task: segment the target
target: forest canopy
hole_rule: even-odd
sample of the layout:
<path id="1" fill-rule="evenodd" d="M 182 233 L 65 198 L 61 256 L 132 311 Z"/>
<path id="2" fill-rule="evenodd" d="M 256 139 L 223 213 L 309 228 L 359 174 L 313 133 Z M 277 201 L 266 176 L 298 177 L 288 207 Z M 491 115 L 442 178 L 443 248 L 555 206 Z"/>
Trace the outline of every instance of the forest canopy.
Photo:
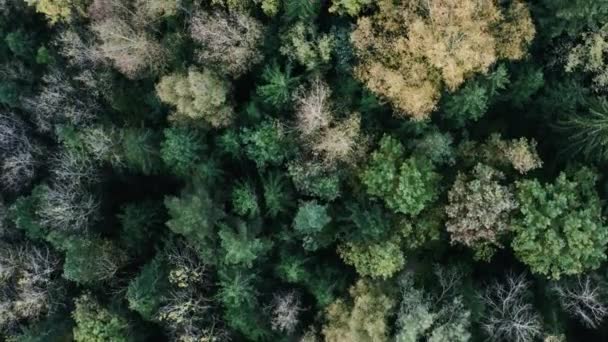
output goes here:
<path id="1" fill-rule="evenodd" d="M 608 341 L 608 224 L 606 220 L 608 149 L 608 0 L 0 0 L 0 341 L 351 342 Z"/>

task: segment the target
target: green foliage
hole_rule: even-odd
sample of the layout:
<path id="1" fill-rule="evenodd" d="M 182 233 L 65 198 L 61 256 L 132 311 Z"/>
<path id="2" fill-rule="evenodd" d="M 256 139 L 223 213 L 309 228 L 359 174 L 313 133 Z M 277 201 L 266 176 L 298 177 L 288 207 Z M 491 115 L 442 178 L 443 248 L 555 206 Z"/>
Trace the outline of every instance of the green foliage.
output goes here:
<path id="1" fill-rule="evenodd" d="M 128 252 L 134 255 L 140 255 L 148 249 L 153 236 L 153 229 L 162 222 L 160 214 L 162 207 L 160 203 L 148 201 L 150 202 L 141 202 L 129 203 L 123 206 L 118 216 L 122 227 L 122 231 L 120 236 L 122 244 Z"/>
<path id="2" fill-rule="evenodd" d="M 222 127 L 228 125 L 233 119 L 233 111 L 230 101 L 230 84 L 212 71 L 205 69 L 200 72 L 191 68 L 187 74 L 178 73 L 169 75 L 162 77 L 156 86 L 156 90 L 159 97 L 163 102 L 176 106 L 177 112 L 171 117 L 175 120 L 202 120 L 214 127 Z"/>
<path id="3" fill-rule="evenodd" d="M 164 130 L 164 138 L 161 144 L 160 154 L 164 162 L 176 175 L 183 176 L 188 175 L 200 160 L 204 147 L 203 143 L 197 133 L 190 129 L 179 127 L 172 127 Z"/>
<path id="4" fill-rule="evenodd" d="M 115 341 L 120 342 L 133 340 L 130 336 L 129 325 L 127 319 L 103 307 L 89 294 L 84 294 L 75 301 L 75 308 L 72 315 L 76 324 L 73 332 L 75 341 L 80 342 L 94 342 Z"/>
<path id="5" fill-rule="evenodd" d="M 475 122 L 485 115 L 493 101 L 501 91 L 505 89 L 509 82 L 507 70 L 505 66 L 501 63 L 492 73 L 477 78 L 465 83 L 465 85 L 456 92 L 448 96 L 445 102 L 444 108 L 445 116 L 450 120 L 458 127 L 462 127 L 468 122 Z"/>
<path id="6" fill-rule="evenodd" d="M 358 242 L 360 243 L 348 242 L 339 246 L 338 251 L 339 254 L 346 264 L 354 266 L 358 274 L 363 277 L 379 278 L 388 279 L 404 267 L 406 259 L 401 244 L 401 240 L 399 236 L 391 236 L 384 242 L 377 243 L 369 242 Z"/>
<path id="7" fill-rule="evenodd" d="M 289 143 L 287 135 L 284 128 L 279 121 L 266 120 L 253 129 L 251 128 L 243 128 L 241 135 L 241 140 L 245 150 L 247 157 L 254 161 L 259 168 L 263 168 L 269 165 L 279 165 L 285 160 L 289 152 Z"/>
<path id="8" fill-rule="evenodd" d="M 260 209 L 258 203 L 258 197 L 254 188 L 252 184 L 248 182 L 238 182 L 234 187 L 232 193 L 232 204 L 234 212 L 241 216 L 252 218 L 256 216 L 260 213 Z"/>
<path id="9" fill-rule="evenodd" d="M 222 224 L 218 234 L 220 239 L 221 245 L 224 251 L 224 262 L 229 265 L 235 265 L 250 268 L 253 266 L 253 262 L 257 260 L 272 248 L 272 241 L 261 237 L 256 237 L 256 230 L 252 225 L 240 220 L 236 220 L 230 225 Z"/>
<path id="10" fill-rule="evenodd" d="M 266 66 L 263 71 L 261 76 L 262 84 L 258 86 L 256 90 L 258 95 L 262 97 L 262 100 L 278 109 L 282 109 L 291 103 L 292 95 L 299 82 L 300 78 L 292 75 L 292 68 L 288 63 L 283 72 L 276 62 Z"/>
<path id="11" fill-rule="evenodd" d="M 310 24 L 300 21 L 291 26 L 287 32 L 282 37 L 282 44 L 280 50 L 281 54 L 287 56 L 290 60 L 295 61 L 306 67 L 307 70 L 317 70 L 330 62 L 334 43 L 331 35 L 317 33 L 316 28 Z M 310 3 L 314 2 L 291 0 L 289 2 Z"/>
<path id="12" fill-rule="evenodd" d="M 286 178 L 284 177 L 282 173 L 278 172 L 269 171 L 262 179 L 265 206 L 267 215 L 273 218 L 277 217 L 280 214 L 285 212 L 291 205 L 292 199 L 292 195 L 288 186 Z"/>
<path id="13" fill-rule="evenodd" d="M 332 0 L 332 5 L 329 9 L 330 12 L 334 12 L 342 15 L 357 16 L 363 9 L 372 4 L 373 4 L 373 0 Z"/>
<path id="14" fill-rule="evenodd" d="M 517 198 L 520 204 L 519 213 L 512 221 L 512 226 L 515 233 L 512 246 L 518 258 L 530 267 L 531 271 L 558 280 L 561 276 L 578 274 L 591 269 L 597 269 L 606 258 L 605 252 L 608 241 L 608 233 L 602 216 L 600 202 L 595 187 L 598 175 L 584 166 L 573 173 L 561 173 L 553 184 L 542 185 L 538 180 L 525 180 L 517 183 Z"/>
<path id="15" fill-rule="evenodd" d="M 168 286 L 167 279 L 168 274 L 165 268 L 166 266 L 162 258 L 157 256 L 150 262 L 144 265 L 138 275 L 130 281 L 127 289 L 126 296 L 130 309 L 138 313 L 145 319 L 151 319 L 156 313 L 165 295 Z"/>
<path id="16" fill-rule="evenodd" d="M 124 164 L 128 171 L 144 173 L 142 174 L 146 175 L 156 174 L 160 171 L 162 163 L 160 155 L 159 137 L 156 133 L 149 129 L 127 129 L 122 131 L 120 145 Z M 166 142 L 164 145 L 167 149 L 165 153 L 171 152 L 175 145 L 176 141 L 169 141 L 174 139 L 179 140 L 176 136 L 180 134 L 174 131 L 165 136 Z M 175 159 L 168 158 L 167 161 L 174 161 Z M 173 151 L 179 153 L 180 151 Z"/>
<path id="17" fill-rule="evenodd" d="M 328 206 L 319 204 L 314 200 L 301 203 L 293 222 L 293 226 L 298 235 L 304 239 L 303 245 L 306 250 L 311 250 L 313 251 L 326 246 L 330 241 L 326 241 L 324 229 L 329 225 L 332 220 L 331 216 L 329 215 Z"/>
<path id="18" fill-rule="evenodd" d="M 541 29 L 540 31 L 549 38 L 553 38 L 559 36 L 564 33 L 571 36 L 575 36 L 586 29 L 596 29 L 608 19 L 608 4 L 603 1 L 585 0 L 541 0 L 537 9 Z"/>
<path id="19" fill-rule="evenodd" d="M 558 127 L 561 130 L 568 136 L 568 144 L 566 147 L 566 152 L 576 154 L 581 154 L 590 160 L 601 162 L 608 160 L 608 100 L 604 97 L 600 97 L 590 102 L 589 113 L 569 115 L 559 122 Z"/>
<path id="20" fill-rule="evenodd" d="M 10 51 L 16 56 L 22 58 L 26 60 L 33 60 L 35 56 L 33 44 L 30 38 L 25 32 L 21 31 L 15 31 L 7 34 L 4 40 Z"/>
<path id="21" fill-rule="evenodd" d="M 309 196 L 315 196 L 327 201 L 332 201 L 340 196 L 340 175 L 338 170 L 331 170 L 334 172 L 330 172 L 319 163 L 313 162 L 293 162 L 288 165 L 288 172 L 297 190 L 302 193 Z"/>
<path id="22" fill-rule="evenodd" d="M 367 193 L 383 199 L 388 207 L 398 213 L 409 214 L 414 216 L 420 213 L 424 208 L 438 197 L 440 176 L 436 173 L 432 164 L 425 159 L 411 157 L 404 160 L 404 148 L 400 142 L 389 136 L 385 136 L 381 139 L 379 148 L 372 153 L 370 161 L 361 174 L 362 183 L 366 186 Z"/>
<path id="23" fill-rule="evenodd" d="M 90 285 L 112 278 L 120 267 L 126 263 L 127 257 L 124 251 L 117 246 L 111 241 L 98 238 L 78 238 L 69 238 L 64 241 L 63 249 L 65 250 L 65 261 L 63 265 L 63 276 L 67 279 L 83 285 L 87 284 Z"/>
<path id="24" fill-rule="evenodd" d="M 283 0 L 284 8 L 284 14 L 286 21 L 291 22 L 298 20 L 305 22 L 310 22 L 314 21 L 318 14 L 321 8 L 321 3 L 316 1 L 309 1 L 287 0 Z"/>
<path id="25" fill-rule="evenodd" d="M 217 257 L 214 252 L 216 244 L 216 236 L 215 229 L 217 222 L 225 216 L 224 212 L 214 204 L 213 200 L 203 188 L 199 188 L 194 192 L 185 192 L 179 197 L 169 197 L 165 198 L 165 206 L 171 219 L 165 223 L 172 231 L 183 236 L 194 245 L 200 255 L 205 262 L 213 264 Z"/>

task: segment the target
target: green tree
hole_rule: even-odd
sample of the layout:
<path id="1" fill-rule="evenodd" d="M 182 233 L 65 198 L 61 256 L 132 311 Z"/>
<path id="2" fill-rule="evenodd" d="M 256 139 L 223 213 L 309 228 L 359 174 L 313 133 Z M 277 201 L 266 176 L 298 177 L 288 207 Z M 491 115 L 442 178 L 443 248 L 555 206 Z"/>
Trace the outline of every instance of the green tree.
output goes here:
<path id="1" fill-rule="evenodd" d="M 72 315 L 76 324 L 73 331 L 74 340 L 78 342 L 92 342 L 115 341 L 119 342 L 132 341 L 129 324 L 126 318 L 102 306 L 89 294 L 85 294 L 76 299 L 75 304 L 75 308 Z"/>
<path id="2" fill-rule="evenodd" d="M 333 13 L 337 13 L 341 15 L 357 16 L 362 10 L 369 6 L 373 4 L 373 0 L 333 0 L 330 9 L 329 7 L 329 12 Z"/>
<path id="3" fill-rule="evenodd" d="M 289 138 L 287 135 L 286 128 L 277 120 L 266 120 L 254 128 L 243 128 L 241 132 L 241 140 L 245 150 L 247 157 L 254 161 L 259 168 L 263 168 L 269 165 L 279 165 L 286 159 L 289 154 Z"/>
<path id="4" fill-rule="evenodd" d="M 231 224 L 222 224 L 218 234 L 221 245 L 224 251 L 224 262 L 229 265 L 236 265 L 250 268 L 253 266 L 253 262 L 259 259 L 271 249 L 273 244 L 269 239 L 257 236 L 260 233 L 261 223 L 255 223 L 248 224 L 245 222 L 237 219 Z"/>
<path id="5" fill-rule="evenodd" d="M 235 213 L 241 216 L 252 218 L 256 216 L 260 213 L 260 210 L 258 202 L 258 197 L 254 187 L 251 183 L 247 182 L 238 182 L 234 187 L 232 193 L 232 201 L 233 209 Z"/>
<path id="6" fill-rule="evenodd" d="M 162 302 L 168 288 L 166 265 L 161 257 L 156 256 L 153 260 L 143 266 L 138 274 L 129 283 L 126 294 L 126 298 L 130 309 L 139 313 L 145 319 L 149 320 L 155 316 Z"/>
<path id="7" fill-rule="evenodd" d="M 286 212 L 289 207 L 290 207 L 293 200 L 291 190 L 288 186 L 287 181 L 284 175 L 278 171 L 269 171 L 262 177 L 263 195 L 267 215 L 273 218 L 277 217 L 280 214 Z"/>
<path id="8" fill-rule="evenodd" d="M 532 272 L 544 275 L 557 280 L 562 276 L 579 274 L 588 270 L 597 269 L 606 258 L 605 252 L 608 241 L 608 234 L 603 217 L 599 196 L 594 188 L 597 180 L 597 175 L 585 166 L 574 172 L 561 173 L 553 184 L 542 184 L 537 180 L 525 180 L 517 183 L 517 198 L 519 202 L 519 211 L 512 221 L 512 226 L 515 233 L 512 245 L 517 257 L 531 268 Z"/>
<path id="9" fill-rule="evenodd" d="M 196 121 L 201 120 L 216 128 L 226 126 L 232 121 L 234 113 L 230 100 L 231 92 L 230 85 L 227 81 L 208 69 L 203 69 L 201 72 L 191 68 L 186 74 L 178 73 L 167 75 L 162 77 L 156 87 L 157 94 L 162 101 L 172 105 L 176 106 L 177 112 L 172 115 L 171 118 L 178 121 L 183 119 L 187 119 Z"/>
<path id="10" fill-rule="evenodd" d="M 167 167 L 177 175 L 181 176 L 185 176 L 189 174 L 200 160 L 204 147 L 200 137 L 194 130 L 182 127 L 171 127 L 164 130 L 164 138 L 161 143 L 160 154 L 162 159 Z"/>
<path id="11" fill-rule="evenodd" d="M 330 223 L 333 220 L 329 214 L 328 206 L 320 204 L 313 200 L 301 203 L 293 222 L 293 226 L 298 235 L 303 238 L 303 245 L 305 249 L 313 251 L 326 246 L 333 240 L 327 233 L 325 229 Z"/>
<path id="12" fill-rule="evenodd" d="M 577 114 L 569 115 L 557 123 L 557 128 L 563 132 L 568 138 L 568 142 L 566 147 L 566 152 L 574 154 L 581 154 L 590 160 L 601 162 L 608 160 L 608 139 L 606 134 L 608 133 L 608 100 L 604 97 L 599 97 L 590 101 L 589 112 L 585 114 Z"/>
<path id="13" fill-rule="evenodd" d="M 261 96 L 262 100 L 278 109 L 283 109 L 291 102 L 292 96 L 299 82 L 300 78 L 292 75 L 292 67 L 288 64 L 282 72 L 280 65 L 275 62 L 274 63 L 266 65 L 261 75 L 261 79 L 262 83 L 257 87 L 256 91 L 259 96 Z"/>
<path id="14" fill-rule="evenodd" d="M 162 209 L 162 204 L 157 202 L 149 201 L 139 202 L 127 203 L 121 207 L 121 211 L 118 215 L 122 229 L 120 239 L 122 244 L 130 254 L 139 256 L 150 249 L 150 244 L 153 240 L 153 229 L 157 226 L 162 223 L 161 215 Z"/>
<path id="15" fill-rule="evenodd" d="M 137 129 L 130 128 L 121 131 L 120 140 L 120 145 L 122 160 L 127 170 L 134 172 L 139 172 L 145 175 L 149 175 L 156 174 L 160 171 L 162 164 L 160 153 L 160 138 L 158 134 L 150 129 L 143 128 Z"/>
<path id="16" fill-rule="evenodd" d="M 362 182 L 365 186 L 368 194 L 383 199 L 388 207 L 398 213 L 416 215 L 420 213 L 424 208 L 438 197 L 440 176 L 428 160 L 414 157 L 404 159 L 404 147 L 400 142 L 386 134 L 381 140 L 379 148 L 372 153 L 370 161 L 361 174 Z"/>
<path id="17" fill-rule="evenodd" d="M 59 237 L 64 240 L 62 248 L 65 250 L 65 261 L 63 265 L 64 272 L 63 273 L 64 278 L 80 284 L 94 284 L 98 282 L 107 280 L 112 278 L 120 267 L 124 266 L 127 260 L 126 253 L 111 241 L 99 238 L 65 237 Z"/>
<path id="18" fill-rule="evenodd" d="M 175 233 L 184 236 L 195 248 L 205 262 L 212 264 L 216 261 L 215 251 L 217 238 L 216 235 L 216 225 L 225 215 L 222 209 L 216 206 L 212 199 L 206 190 L 202 188 L 198 188 L 194 191 L 184 191 L 180 197 L 166 197 L 164 202 L 170 218 L 165 224 Z"/>

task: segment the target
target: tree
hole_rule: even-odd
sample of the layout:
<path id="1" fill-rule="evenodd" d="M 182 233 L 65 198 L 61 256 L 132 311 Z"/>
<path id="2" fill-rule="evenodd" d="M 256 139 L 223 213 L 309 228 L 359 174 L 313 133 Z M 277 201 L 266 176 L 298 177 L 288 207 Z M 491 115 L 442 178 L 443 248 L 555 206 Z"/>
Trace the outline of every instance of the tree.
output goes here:
<path id="1" fill-rule="evenodd" d="M 36 174 L 36 170 L 40 163 L 39 159 L 41 158 L 42 150 L 34 139 L 29 136 L 25 123 L 13 113 L 0 113 L 0 156 L 2 160 L 0 163 L 0 182 L 4 188 L 10 191 L 18 191 L 29 185 Z"/>
<path id="2" fill-rule="evenodd" d="M 605 283 L 592 275 L 583 275 L 553 283 L 550 288 L 552 292 L 556 294 L 560 305 L 565 312 L 576 318 L 586 326 L 592 329 L 598 328 L 608 314 L 608 307 L 606 304 L 606 298 Z"/>
<path id="3" fill-rule="evenodd" d="M 318 162 L 312 161 L 293 161 L 288 166 L 288 172 L 296 189 L 301 193 L 310 196 L 314 196 L 327 201 L 334 201 L 340 196 L 341 192 L 340 188 L 341 178 L 340 170 L 336 168 L 329 169 L 325 166 Z"/>
<path id="4" fill-rule="evenodd" d="M 61 247 L 65 252 L 65 261 L 63 265 L 63 276 L 67 279 L 83 285 L 88 285 L 107 280 L 113 278 L 118 269 L 123 266 L 127 260 L 127 256 L 125 252 L 109 240 L 98 238 L 68 237 L 64 239 Z"/>
<path id="5" fill-rule="evenodd" d="M 564 69 L 570 73 L 577 71 L 582 71 L 592 75 L 592 86 L 595 91 L 600 91 L 605 90 L 608 86 L 608 72 L 606 72 L 606 60 L 604 56 L 608 49 L 606 46 L 608 38 L 608 24 L 595 31 L 583 33 L 581 37 L 582 42 L 572 47 L 566 57 Z"/>
<path id="6" fill-rule="evenodd" d="M 328 306 L 325 312 L 326 322 L 323 327 L 322 332 L 326 342 L 332 342 L 347 341 L 376 342 L 389 341 L 389 331 L 388 318 L 396 304 L 395 301 L 390 294 L 383 291 L 381 285 L 362 279 L 350 288 L 349 293 L 352 300 L 352 304 L 342 299 L 338 299 Z"/>
<path id="7" fill-rule="evenodd" d="M 131 202 L 122 206 L 120 212 L 117 216 L 121 225 L 121 234 L 120 239 L 122 244 L 130 254 L 138 256 L 142 255 L 145 251 L 149 250 L 151 240 L 153 240 L 154 228 L 163 223 L 161 217 L 162 207 L 162 203 L 155 201 L 146 201 L 142 202 Z"/>
<path id="8" fill-rule="evenodd" d="M 238 182 L 234 187 L 232 193 L 232 199 L 233 211 L 237 214 L 241 216 L 252 218 L 259 215 L 260 211 L 258 203 L 258 197 L 252 184 L 247 182 Z"/>
<path id="9" fill-rule="evenodd" d="M 448 204 L 445 209 L 449 219 L 446 223 L 446 229 L 450 234 L 452 243 L 460 243 L 475 250 L 478 257 L 489 257 L 490 255 L 482 255 L 497 247 L 501 247 L 499 240 L 509 229 L 509 221 L 511 213 L 517 208 L 517 203 L 511 189 L 499 183 L 505 178 L 501 172 L 483 164 L 477 164 L 470 175 L 459 173 L 453 185 L 448 194 Z"/>
<path id="10" fill-rule="evenodd" d="M 246 127 L 242 129 L 240 136 L 245 149 L 245 153 L 250 159 L 254 161 L 259 168 L 263 168 L 269 165 L 280 165 L 289 156 L 290 148 L 290 139 L 283 124 L 277 120 L 266 120 L 254 128 L 250 128 Z"/>
<path id="11" fill-rule="evenodd" d="M 135 6 L 131 8 L 128 3 L 117 0 L 96 0 L 89 8 L 89 15 L 92 21 L 91 28 L 101 42 L 98 48 L 100 54 L 112 62 L 115 67 L 129 78 L 138 78 L 146 71 L 154 73 L 163 68 L 167 58 L 167 53 L 162 46 L 151 33 L 147 32 L 147 27 L 154 19 L 147 17 L 149 6 Z M 146 2 L 141 1 L 144 5 Z"/>
<path id="12" fill-rule="evenodd" d="M 543 164 L 536 149 L 537 144 L 535 140 L 522 137 L 518 139 L 504 140 L 500 134 L 492 134 L 484 143 L 480 144 L 474 142 L 466 141 L 462 143 L 458 152 L 459 156 L 467 166 L 472 167 L 480 161 L 485 164 L 504 171 L 509 171 L 513 169 L 521 174 L 525 174 L 535 169 L 542 167 Z"/>
<path id="13" fill-rule="evenodd" d="M 206 263 L 214 264 L 217 257 L 214 252 L 216 247 L 216 225 L 225 215 L 222 209 L 216 206 L 209 194 L 202 186 L 194 191 L 184 191 L 180 197 L 166 197 L 164 202 L 170 218 L 165 224 L 175 233 L 184 236 L 192 245 Z"/>
<path id="14" fill-rule="evenodd" d="M 557 128 L 567 136 L 568 142 L 564 150 L 568 153 L 582 154 L 587 159 L 602 162 L 608 159 L 608 140 L 606 140 L 604 132 L 608 129 L 608 102 L 605 97 L 599 97 L 590 101 L 589 112 L 584 114 L 572 114 L 558 122 Z"/>
<path id="15" fill-rule="evenodd" d="M 598 176 L 590 169 L 583 167 L 573 172 L 560 173 L 554 183 L 542 185 L 536 180 L 525 180 L 516 183 L 516 194 L 519 204 L 519 211 L 512 221 L 512 225 L 515 236 L 511 244 L 517 257 L 531 268 L 532 272 L 544 275 L 550 278 L 557 279 L 564 275 L 576 275 L 588 270 L 597 269 L 606 258 L 605 251 L 608 238 L 598 195 L 594 187 Z"/>
<path id="16" fill-rule="evenodd" d="M 253 262 L 258 260 L 264 255 L 269 252 L 273 245 L 270 239 L 258 236 L 261 232 L 261 224 L 253 223 L 249 224 L 238 219 L 230 224 L 222 224 L 218 234 L 221 246 L 224 251 L 224 262 L 229 265 L 236 265 L 248 268 L 253 267 Z"/>
<path id="17" fill-rule="evenodd" d="M 496 340 L 502 340 L 518 342 L 532 341 L 543 333 L 541 317 L 534 309 L 529 297 L 530 293 L 530 285 L 523 274 L 518 276 L 510 274 L 503 282 L 496 282 L 486 288 L 483 299 L 488 311 L 484 316 L 482 323 L 482 327 L 489 339 Z"/>
<path id="18" fill-rule="evenodd" d="M 608 16 L 608 4 L 601 2 L 590 0 L 542 0 L 536 8 L 540 31 L 545 37 L 545 39 L 551 39 L 559 36 L 565 34 L 572 37 L 577 35 L 586 29 L 594 30 L 599 28 L 605 21 Z"/>
<path id="19" fill-rule="evenodd" d="M 191 68 L 186 74 L 176 73 L 164 76 L 160 80 L 156 87 L 156 91 L 160 99 L 164 102 L 176 106 L 177 112 L 170 117 L 174 120 L 190 119 L 193 120 L 202 120 L 214 127 L 220 127 L 228 125 L 232 121 L 233 115 L 233 110 L 230 104 L 230 84 L 225 80 L 217 75 L 213 72 L 207 69 L 200 71 Z"/>
<path id="20" fill-rule="evenodd" d="M 159 309 L 168 288 L 168 276 L 165 263 L 162 257 L 156 256 L 153 260 L 143 266 L 137 276 L 130 281 L 127 289 L 126 296 L 130 309 L 138 313 L 146 319 L 150 319 L 154 317 Z"/>
<path id="21" fill-rule="evenodd" d="M 390 237 L 387 241 L 381 242 L 347 242 L 338 246 L 338 253 L 342 259 L 346 264 L 354 266 L 358 274 L 363 277 L 379 278 L 386 279 L 391 277 L 404 268 L 406 260 L 402 246 L 400 236 L 396 235 Z"/>
<path id="22" fill-rule="evenodd" d="M 137 129 L 129 128 L 120 131 L 120 149 L 123 162 L 126 169 L 133 172 L 138 172 L 147 175 L 157 174 L 161 168 L 162 162 L 160 154 L 160 135 L 150 129 L 142 128 Z"/>
<path id="23" fill-rule="evenodd" d="M 397 4 L 389 0 L 383 0 L 376 3 L 380 10 L 372 16 L 359 18 L 352 39 L 360 63 L 355 70 L 356 75 L 374 92 L 388 99 L 398 111 L 417 120 L 426 119 L 435 108 L 444 84 L 449 91 L 454 91 L 469 77 L 476 73 L 487 73 L 490 67 L 498 58 L 520 59 L 524 56 L 526 47 L 534 37 L 535 31 L 527 7 L 523 2 L 515 1 L 503 11 L 493 2 L 476 2 L 468 0 L 432 1 L 416 1 Z"/>
<path id="24" fill-rule="evenodd" d="M 334 0 L 329 10 L 330 13 L 337 13 L 341 15 L 347 15 L 355 17 L 364 9 L 368 7 L 373 4 L 373 0 Z"/>
<path id="25" fill-rule="evenodd" d="M 313 200 L 301 203 L 293 222 L 293 226 L 298 235 L 303 238 L 303 245 L 305 249 L 313 251 L 327 246 L 332 240 L 330 236 L 326 236 L 325 228 L 329 225 L 332 220 L 331 216 L 329 215 L 328 206 L 320 204 Z"/>
<path id="26" fill-rule="evenodd" d="M 330 61 L 334 42 L 331 35 L 325 34 L 319 34 L 315 26 L 302 21 L 298 21 L 289 28 L 281 37 L 281 46 L 279 51 L 290 60 L 297 62 L 302 65 L 308 70 L 317 70 L 327 65 Z"/>
<path id="27" fill-rule="evenodd" d="M 126 318 L 102 306 L 93 298 L 91 294 L 84 294 L 75 300 L 75 308 L 72 315 L 76 324 L 73 331 L 74 340 L 78 342 L 91 342 L 114 341 L 121 342 L 132 341 L 129 324 Z"/>
<path id="28" fill-rule="evenodd" d="M 415 342 L 421 340 L 426 340 L 435 342 L 446 341 L 468 341 L 472 338 L 469 330 L 471 322 L 471 312 L 465 307 L 463 297 L 461 293 L 463 285 L 463 271 L 457 267 L 444 268 L 437 265 L 434 271 L 434 280 L 438 286 L 436 291 L 428 291 L 414 287 L 414 275 L 410 272 L 406 272 L 399 278 L 400 304 L 397 313 L 395 341 L 402 342 Z"/>
<path id="29" fill-rule="evenodd" d="M 238 12 L 229 12 L 215 11 L 211 13 L 200 11 L 194 14 L 190 20 L 190 33 L 193 39 L 203 47 L 197 51 L 199 61 L 206 65 L 217 65 L 218 69 L 233 77 L 237 77 L 245 73 L 254 65 L 260 62 L 263 57 L 259 52 L 263 36 L 263 25 L 255 19 L 245 14 Z"/>
<path id="30" fill-rule="evenodd" d="M 414 216 L 420 213 L 424 208 L 438 197 L 439 189 L 438 190 L 440 176 L 428 160 L 414 157 L 405 158 L 403 144 L 390 136 L 386 135 L 381 139 L 379 148 L 373 152 L 367 166 L 363 170 L 360 177 L 366 188 L 368 194 L 383 199 L 387 206 L 395 212 Z"/>
<path id="31" fill-rule="evenodd" d="M 281 294 L 276 294 L 273 298 L 271 305 L 272 311 L 272 316 L 271 325 L 273 330 L 285 333 L 285 334 L 290 335 L 294 333 L 299 323 L 301 313 L 306 310 L 302 307 L 299 295 L 294 290 Z"/>
<path id="32" fill-rule="evenodd" d="M 20 320 L 36 320 L 57 307 L 61 298 L 56 296 L 56 290 L 62 285 L 55 278 L 61 262 L 58 257 L 46 247 L 38 247 L 28 244 L 17 244 L 9 245 L 2 242 L 0 248 L 0 299 L 0 331 L 12 330 Z"/>
<path id="33" fill-rule="evenodd" d="M 263 194 L 266 210 L 266 214 L 274 219 L 280 214 L 286 212 L 292 201 L 292 194 L 285 178 L 282 173 L 270 171 L 262 178 Z"/>
<path id="34" fill-rule="evenodd" d="M 186 176 L 191 173 L 195 166 L 201 159 L 201 155 L 204 149 L 202 140 L 195 130 L 184 127 L 171 127 L 164 130 L 164 137 L 160 147 L 160 155 L 165 165 L 173 171 L 177 175 L 182 176 Z"/>
<path id="35" fill-rule="evenodd" d="M 70 21 L 75 13 L 80 15 L 84 14 L 85 7 L 87 3 L 85 0 L 25 0 L 26 3 L 31 6 L 35 6 L 37 12 L 44 14 L 49 20 L 52 25 L 62 21 Z"/>
<path id="36" fill-rule="evenodd" d="M 300 79 L 300 77 L 292 75 L 292 67 L 288 64 L 282 72 L 280 65 L 274 62 L 265 66 L 261 75 L 261 79 L 263 83 L 258 86 L 256 90 L 257 94 L 262 97 L 262 100 L 278 109 L 282 109 L 291 103 L 292 95 Z"/>
<path id="37" fill-rule="evenodd" d="M 33 119 L 39 131 L 46 132 L 50 132 L 57 123 L 69 123 L 76 126 L 80 126 L 91 122 L 96 116 L 100 107 L 99 103 L 87 92 L 81 92 L 76 89 L 80 88 L 89 89 L 89 87 L 81 82 L 67 78 L 66 75 L 58 70 L 52 70 L 42 78 L 43 88 L 35 97 L 24 99 L 24 108 L 33 113 Z"/>

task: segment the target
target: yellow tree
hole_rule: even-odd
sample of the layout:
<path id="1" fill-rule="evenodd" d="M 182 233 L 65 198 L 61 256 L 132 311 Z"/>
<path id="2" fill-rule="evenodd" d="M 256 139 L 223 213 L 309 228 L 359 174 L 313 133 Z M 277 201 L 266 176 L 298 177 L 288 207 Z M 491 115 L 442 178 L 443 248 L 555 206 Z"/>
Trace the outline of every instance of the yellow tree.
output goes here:
<path id="1" fill-rule="evenodd" d="M 390 101 L 399 112 L 418 120 L 426 119 L 435 108 L 444 86 L 450 91 L 457 89 L 467 78 L 476 73 L 486 73 L 498 59 L 521 59 L 525 54 L 525 49 L 534 36 L 535 30 L 526 5 L 516 0 L 508 8 L 503 8 L 494 0 L 403 0 L 399 2 L 391 0 L 378 0 L 378 12 L 370 16 L 360 18 L 351 38 L 360 62 L 355 71 L 357 76 L 373 91 Z"/>

